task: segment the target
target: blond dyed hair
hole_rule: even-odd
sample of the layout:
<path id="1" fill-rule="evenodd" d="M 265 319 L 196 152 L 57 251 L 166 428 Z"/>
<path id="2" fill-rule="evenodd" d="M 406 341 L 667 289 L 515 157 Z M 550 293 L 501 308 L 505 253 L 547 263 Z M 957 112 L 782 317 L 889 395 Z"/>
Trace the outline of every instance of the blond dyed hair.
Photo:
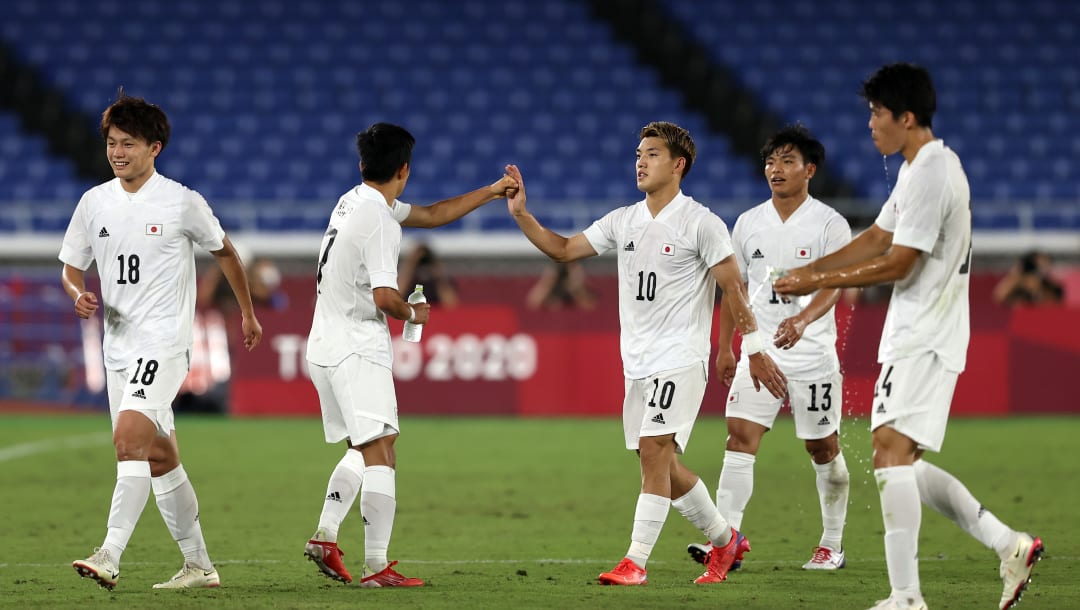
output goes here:
<path id="1" fill-rule="evenodd" d="M 640 134 L 641 139 L 652 137 L 660 138 L 668 148 L 673 158 L 684 157 L 686 161 L 682 174 L 683 179 L 689 172 L 696 156 L 696 148 L 692 138 L 687 130 L 673 123 L 660 121 L 650 123 L 643 127 Z"/>

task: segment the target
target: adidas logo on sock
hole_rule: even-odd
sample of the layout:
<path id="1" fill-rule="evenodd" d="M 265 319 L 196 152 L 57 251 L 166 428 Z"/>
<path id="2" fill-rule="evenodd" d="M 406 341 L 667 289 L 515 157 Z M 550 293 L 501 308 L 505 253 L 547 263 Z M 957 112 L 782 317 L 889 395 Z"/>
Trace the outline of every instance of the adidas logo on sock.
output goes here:
<path id="1" fill-rule="evenodd" d="M 822 425 L 828 425 L 830 424 L 830 420 L 828 419 L 827 415 L 825 415 L 819 420 L 817 425 L 821 426 Z"/>
<path id="2" fill-rule="evenodd" d="M 139 388 L 139 389 L 135 391 L 132 395 L 132 397 L 136 397 L 140 398 L 145 399 L 147 398 L 145 394 L 145 392 L 143 388 Z"/>
<path id="3" fill-rule="evenodd" d="M 882 414 L 886 412 L 885 408 L 884 403 L 880 403 L 876 410 L 876 413 Z"/>
<path id="4" fill-rule="evenodd" d="M 624 247 L 624 251 L 632 252 L 635 251 L 635 246 L 633 241 L 629 241 Z"/>
<path id="5" fill-rule="evenodd" d="M 764 256 L 760 249 L 755 249 L 751 257 L 753 259 L 760 259 L 764 258 Z"/>
<path id="6" fill-rule="evenodd" d="M 361 515 L 362 520 L 365 526 L 370 525 L 370 523 L 364 515 Z"/>
<path id="7" fill-rule="evenodd" d="M 655 417 L 650 420 L 652 423 L 666 424 L 666 423 L 663 417 L 662 413 L 658 413 Z"/>
<path id="8" fill-rule="evenodd" d="M 110 235 L 106 228 L 103 226 L 99 232 L 98 237 L 100 238 L 109 237 Z"/>
<path id="9" fill-rule="evenodd" d="M 333 500 L 331 501 L 342 502 L 341 497 L 339 491 L 334 491 L 329 494 L 326 497 L 327 500 Z"/>

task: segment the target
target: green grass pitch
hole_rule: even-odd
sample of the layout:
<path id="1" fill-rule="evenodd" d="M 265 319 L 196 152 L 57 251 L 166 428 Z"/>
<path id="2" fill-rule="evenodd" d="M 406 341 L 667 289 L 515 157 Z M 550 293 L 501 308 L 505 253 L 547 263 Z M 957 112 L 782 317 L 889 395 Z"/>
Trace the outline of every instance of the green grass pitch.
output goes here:
<path id="1" fill-rule="evenodd" d="M 691 582 L 702 570 L 685 555 L 686 543 L 700 541 L 697 531 L 672 510 L 648 566 L 650 584 L 635 588 L 600 587 L 595 576 L 615 565 L 627 548 L 639 481 L 636 457 L 622 448 L 621 424 L 615 419 L 532 419 L 404 418 L 398 446 L 398 514 L 389 555 L 402 573 L 427 579 L 428 586 L 417 589 L 368 590 L 327 580 L 301 553 L 315 527 L 329 474 L 344 448 L 323 443 L 320 423 L 313 419 L 246 420 L 177 418 L 183 460 L 199 494 L 204 532 L 224 584 L 217 590 L 152 591 L 151 584 L 168 579 L 182 560 L 151 499 L 123 559 L 120 583 L 112 593 L 76 576 L 70 561 L 86 556 L 102 541 L 115 472 L 107 416 L 0 416 L 0 608 L 346 608 L 761 608 L 862 609 L 888 594 L 879 504 L 872 477 L 867 422 L 848 421 L 841 439 L 853 480 L 845 543 L 849 567 L 833 574 L 801 571 L 821 531 L 812 467 L 786 418 L 766 437 L 757 463 L 754 495 L 742 527 L 754 546 L 743 568 L 720 585 L 696 586 Z M 1080 418 L 1011 418 L 951 421 L 943 453 L 931 460 L 960 477 L 983 503 L 1007 523 L 1043 537 L 1048 551 L 1020 608 L 1080 608 L 1080 528 L 1075 515 L 1079 499 L 1076 440 Z M 997 556 L 925 506 L 919 553 L 923 591 L 931 608 L 994 608 L 1001 593 Z M 722 459 L 725 431 L 723 419 L 699 420 L 684 461 L 714 490 Z M 348 566 L 358 575 L 364 556 L 358 502 L 340 535 Z"/>

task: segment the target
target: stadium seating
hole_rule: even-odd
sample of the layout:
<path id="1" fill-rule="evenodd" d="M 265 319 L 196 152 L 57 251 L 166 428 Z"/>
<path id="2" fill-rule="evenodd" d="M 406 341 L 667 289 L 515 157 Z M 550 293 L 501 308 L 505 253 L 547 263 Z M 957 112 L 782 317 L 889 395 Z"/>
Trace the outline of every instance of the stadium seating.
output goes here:
<path id="1" fill-rule="evenodd" d="M 402 123 L 418 137 L 413 177 L 403 199 L 427 203 L 496 180 L 507 161 L 523 166 L 533 203 L 573 211 L 554 220 L 576 229 L 613 205 L 637 199 L 631 175 L 637 129 L 651 119 L 671 120 L 692 129 L 701 158 L 684 189 L 728 218 L 768 196 L 755 163 L 732 155 L 725 137 L 707 131 L 703 117 L 683 108 L 682 100 L 580 1 L 410 0 L 388 3 L 191 0 L 181 3 L 60 0 L 8 0 L 0 38 L 92 121 L 115 96 L 117 87 L 163 104 L 172 119 L 174 137 L 158 169 L 207 195 L 228 230 L 321 230 L 334 199 L 359 179 L 353 134 L 375 120 Z M 936 132 L 964 158 L 977 206 L 976 225 L 982 228 L 1068 229 L 1076 226 L 1080 143 L 1061 136 L 1076 131 L 1080 104 L 1080 72 L 1069 53 L 1080 28 L 1080 3 L 1050 0 L 976 2 L 919 0 L 910 5 L 860 4 L 854 0 L 794 5 L 775 0 L 746 3 L 672 0 L 663 5 L 720 62 L 733 69 L 764 105 L 787 120 L 805 122 L 825 141 L 831 164 L 872 207 L 884 199 L 899 167 L 895 158 L 885 170 L 866 133 L 867 110 L 857 94 L 860 80 L 882 62 L 905 59 L 931 67 L 940 91 Z M 20 131 L 11 115 L 0 115 L 0 201 L 28 202 L 24 211 L 0 220 L 0 231 L 61 231 L 78 194 L 88 186 L 69 163 L 51 157 L 40 138 Z M 493 230 L 513 228 L 494 211 L 460 227 Z"/>

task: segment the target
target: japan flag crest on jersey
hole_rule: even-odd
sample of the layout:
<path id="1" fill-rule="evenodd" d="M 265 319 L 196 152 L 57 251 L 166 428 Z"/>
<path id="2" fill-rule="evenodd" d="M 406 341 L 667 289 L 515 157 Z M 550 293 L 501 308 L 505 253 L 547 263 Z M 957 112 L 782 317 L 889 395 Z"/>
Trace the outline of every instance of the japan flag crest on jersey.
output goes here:
<path id="1" fill-rule="evenodd" d="M 798 259 L 811 259 L 811 247 L 796 247 L 795 257 Z"/>

